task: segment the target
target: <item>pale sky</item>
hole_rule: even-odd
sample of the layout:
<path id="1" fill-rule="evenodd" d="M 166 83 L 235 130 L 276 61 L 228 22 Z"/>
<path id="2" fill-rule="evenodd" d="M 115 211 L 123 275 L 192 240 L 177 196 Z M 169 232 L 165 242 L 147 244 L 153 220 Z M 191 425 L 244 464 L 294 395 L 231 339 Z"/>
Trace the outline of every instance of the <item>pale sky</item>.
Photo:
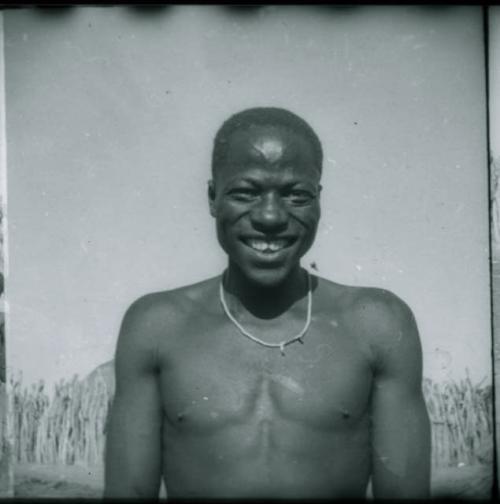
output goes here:
<path id="1" fill-rule="evenodd" d="M 490 344 L 485 87 L 481 8 L 471 7 L 269 7 L 239 10 L 235 7 L 173 6 L 147 16 L 130 7 L 72 8 L 59 15 L 41 14 L 32 9 L 5 12 L 5 36 L 10 267 L 8 282 L 8 365 L 11 370 L 22 370 L 26 381 L 84 375 L 112 356 L 122 315 L 132 300 L 148 292 L 175 287 L 217 274 L 226 262 L 217 242 L 206 199 L 211 143 L 216 130 L 227 116 L 247 106 L 270 105 L 287 107 L 307 119 L 323 141 L 325 156 L 321 224 L 317 241 L 304 262 L 316 261 L 322 276 L 344 283 L 385 287 L 402 297 L 413 309 L 420 329 L 424 353 L 424 374 L 437 380 L 463 376 L 467 366 L 474 380 L 490 379 Z"/>

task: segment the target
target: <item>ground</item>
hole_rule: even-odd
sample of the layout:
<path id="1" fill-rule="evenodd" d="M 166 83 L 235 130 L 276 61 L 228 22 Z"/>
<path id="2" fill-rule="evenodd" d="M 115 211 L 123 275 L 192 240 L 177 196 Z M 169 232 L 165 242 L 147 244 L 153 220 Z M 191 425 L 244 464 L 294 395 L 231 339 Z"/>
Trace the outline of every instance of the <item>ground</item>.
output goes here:
<path id="1" fill-rule="evenodd" d="M 31 464 L 19 464 L 14 467 L 15 475 L 15 497 L 60 498 L 98 498 L 102 497 L 103 481 L 103 467 L 86 468 L 79 466 L 62 466 Z M 432 478 L 432 492 L 434 497 L 452 497 L 490 499 L 492 479 L 492 464 L 478 464 L 469 466 L 435 469 Z"/>
<path id="2" fill-rule="evenodd" d="M 15 497 L 59 498 L 71 497 L 94 498 L 98 498 L 102 496 L 103 479 L 103 472 L 102 467 L 90 468 L 89 469 L 78 466 L 64 466 L 33 464 L 16 464 L 14 468 L 15 482 Z"/>

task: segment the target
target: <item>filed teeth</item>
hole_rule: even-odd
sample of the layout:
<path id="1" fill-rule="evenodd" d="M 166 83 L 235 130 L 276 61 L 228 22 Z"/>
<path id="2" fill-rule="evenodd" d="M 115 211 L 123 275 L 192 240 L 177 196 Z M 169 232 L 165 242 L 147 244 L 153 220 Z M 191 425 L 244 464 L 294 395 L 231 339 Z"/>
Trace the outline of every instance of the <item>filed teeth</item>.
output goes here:
<path id="1" fill-rule="evenodd" d="M 265 252 L 269 251 L 274 252 L 280 250 L 286 246 L 286 240 L 274 240 L 270 241 L 260 240 L 252 239 L 254 240 L 248 240 L 248 244 L 254 249 L 261 252 Z"/>
<path id="2" fill-rule="evenodd" d="M 269 247 L 271 250 L 272 251 L 276 251 L 283 248 L 285 246 L 285 242 L 282 240 L 278 241 L 274 241 L 269 243 Z"/>
<path id="3" fill-rule="evenodd" d="M 258 240 L 250 240 L 249 243 L 251 247 L 259 251 L 263 251 L 267 249 L 268 245 L 267 246 L 267 242 Z"/>

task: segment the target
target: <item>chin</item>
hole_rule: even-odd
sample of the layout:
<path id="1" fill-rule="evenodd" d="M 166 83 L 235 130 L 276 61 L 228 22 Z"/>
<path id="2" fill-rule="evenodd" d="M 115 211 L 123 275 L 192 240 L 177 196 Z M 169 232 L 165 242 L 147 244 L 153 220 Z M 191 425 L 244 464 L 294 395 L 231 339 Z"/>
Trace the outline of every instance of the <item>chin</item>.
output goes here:
<path id="1" fill-rule="evenodd" d="M 291 273 L 291 269 L 277 268 L 253 268 L 250 270 L 243 270 L 244 274 L 249 281 L 255 285 L 265 287 L 277 287 L 287 279 Z"/>

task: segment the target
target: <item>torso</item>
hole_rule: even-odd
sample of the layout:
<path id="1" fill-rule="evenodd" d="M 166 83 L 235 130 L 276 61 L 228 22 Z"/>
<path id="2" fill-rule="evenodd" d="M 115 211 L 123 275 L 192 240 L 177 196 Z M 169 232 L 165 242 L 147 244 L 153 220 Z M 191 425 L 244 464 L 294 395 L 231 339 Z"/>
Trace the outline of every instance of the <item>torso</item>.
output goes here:
<path id="1" fill-rule="evenodd" d="M 353 309 L 357 290 L 320 279 L 314 294 L 312 322 L 302 344 L 298 341 L 286 347 L 284 357 L 277 348 L 266 348 L 244 337 L 222 311 L 218 297 L 219 278 L 173 292 L 168 299 L 176 298 L 178 307 L 175 324 L 165 320 L 165 337 L 158 341 L 159 380 L 164 412 L 163 443 L 163 472 L 169 497 L 364 497 L 370 473 L 370 397 L 373 380 L 373 356 L 369 342 L 358 333 Z M 247 328 L 263 339 L 279 336 L 280 324 L 263 320 L 260 325 Z M 293 336 L 303 325 L 305 319 L 297 317 L 292 334 L 282 334 L 282 338 Z"/>

